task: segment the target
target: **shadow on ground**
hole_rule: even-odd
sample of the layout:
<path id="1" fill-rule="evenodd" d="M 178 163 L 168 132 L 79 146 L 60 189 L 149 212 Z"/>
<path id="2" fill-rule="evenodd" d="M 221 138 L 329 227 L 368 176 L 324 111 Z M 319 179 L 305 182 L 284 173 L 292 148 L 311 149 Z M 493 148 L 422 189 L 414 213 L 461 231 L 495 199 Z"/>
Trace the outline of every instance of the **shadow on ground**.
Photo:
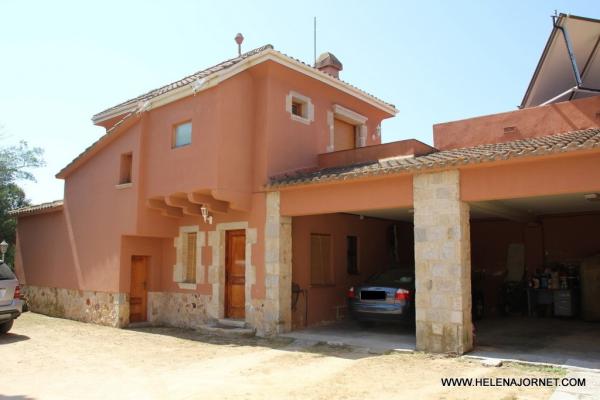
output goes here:
<path id="1" fill-rule="evenodd" d="M 24 335 L 17 334 L 11 333 L 6 333 L 8 334 L 0 335 L 0 345 L 4 344 L 8 344 L 27 340 L 31 339 L 28 336 Z M 0 397 L 1 400 L 3 398 L 1 397 Z"/>
<path id="2" fill-rule="evenodd" d="M 394 329 L 389 327 L 378 327 L 365 329 L 365 334 L 358 344 L 351 340 L 342 340 L 335 332 L 343 332 L 346 338 L 357 338 L 356 331 L 348 328 L 353 326 L 348 323 L 340 323 L 292 333 L 270 338 L 254 337 L 237 337 L 206 334 L 190 329 L 166 327 L 161 326 L 128 328 L 127 330 L 142 333 L 156 335 L 163 335 L 198 342 L 215 345 L 243 347 L 247 346 L 268 348 L 277 350 L 318 354 L 329 357 L 338 357 L 353 360 L 376 356 L 392 350 L 394 346 L 383 345 L 377 340 L 373 341 L 372 337 L 383 334 L 378 330 Z M 411 336 L 414 338 L 414 331 Z"/>

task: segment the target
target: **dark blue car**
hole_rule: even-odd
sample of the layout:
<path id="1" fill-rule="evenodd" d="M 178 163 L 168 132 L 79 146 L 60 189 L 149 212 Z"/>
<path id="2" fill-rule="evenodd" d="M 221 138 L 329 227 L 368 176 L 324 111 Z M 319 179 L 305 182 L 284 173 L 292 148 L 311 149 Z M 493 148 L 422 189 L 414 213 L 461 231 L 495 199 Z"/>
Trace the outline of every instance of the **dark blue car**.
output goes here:
<path id="1" fill-rule="evenodd" d="M 349 288 L 348 293 L 349 310 L 353 318 L 362 323 L 367 324 L 379 321 L 393 322 L 414 323 L 414 300 L 415 286 L 414 271 L 407 269 L 394 268 L 375 275 L 370 278 L 363 284 Z"/>

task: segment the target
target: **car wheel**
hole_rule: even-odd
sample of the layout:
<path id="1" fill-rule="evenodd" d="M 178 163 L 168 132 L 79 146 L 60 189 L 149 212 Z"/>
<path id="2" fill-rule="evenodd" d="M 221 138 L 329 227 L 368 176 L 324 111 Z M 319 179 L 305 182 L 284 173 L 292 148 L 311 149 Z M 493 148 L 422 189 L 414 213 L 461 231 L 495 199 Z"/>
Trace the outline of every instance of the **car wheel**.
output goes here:
<path id="1" fill-rule="evenodd" d="M 13 325 L 13 321 L 15 320 L 10 319 L 12 320 L 0 324 L 0 334 L 5 334 L 9 332 Z"/>

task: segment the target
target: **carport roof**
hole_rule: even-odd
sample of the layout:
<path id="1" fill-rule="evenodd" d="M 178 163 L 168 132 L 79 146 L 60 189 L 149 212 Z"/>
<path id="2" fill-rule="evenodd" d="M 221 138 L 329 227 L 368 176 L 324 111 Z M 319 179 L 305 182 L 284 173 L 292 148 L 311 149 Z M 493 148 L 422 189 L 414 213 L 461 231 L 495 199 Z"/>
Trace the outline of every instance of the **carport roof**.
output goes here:
<path id="1" fill-rule="evenodd" d="M 600 147 L 600 128 L 592 128 L 546 136 L 492 144 L 479 145 L 479 146 L 441 151 L 421 156 L 401 156 L 388 158 L 366 163 L 321 169 L 312 171 L 302 171 L 281 176 L 272 177 L 268 187 L 273 188 L 288 186 L 354 179 L 363 177 L 406 172 L 413 172 L 431 169 L 458 167 L 469 164 L 474 164 L 519 158 L 569 152 Z"/>

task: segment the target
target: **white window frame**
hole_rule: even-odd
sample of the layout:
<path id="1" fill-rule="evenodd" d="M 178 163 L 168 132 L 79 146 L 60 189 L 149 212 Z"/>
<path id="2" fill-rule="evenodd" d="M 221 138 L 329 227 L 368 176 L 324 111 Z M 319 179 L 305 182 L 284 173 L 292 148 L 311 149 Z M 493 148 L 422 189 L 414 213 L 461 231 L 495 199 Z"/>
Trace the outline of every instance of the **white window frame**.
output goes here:
<path id="1" fill-rule="evenodd" d="M 335 139 L 334 126 L 334 120 L 338 119 L 353 125 L 355 126 L 355 148 L 365 147 L 368 133 L 366 122 L 368 121 L 368 118 L 356 112 L 338 104 L 334 104 L 331 111 L 329 111 L 327 116 L 329 129 L 329 145 L 326 150 L 329 152 L 333 152 L 335 148 L 334 137 Z"/>
<path id="2" fill-rule="evenodd" d="M 294 91 L 290 91 L 285 99 L 285 109 L 289 114 L 291 119 L 294 121 L 300 122 L 308 125 L 309 124 L 314 121 L 314 106 L 310 98 L 299 93 Z M 303 114 L 302 116 L 296 115 L 292 112 L 292 105 L 294 102 L 301 103 L 302 107 Z"/>
<path id="3" fill-rule="evenodd" d="M 198 224 L 193 226 L 180 226 L 179 231 L 179 236 L 174 239 L 174 246 L 176 249 L 176 263 L 173 269 L 173 281 L 177 283 L 180 289 L 195 290 L 197 289 L 197 285 L 203 283 L 204 273 L 204 267 L 202 264 L 202 248 L 205 242 L 206 233 L 199 230 Z M 187 255 L 183 253 L 185 248 L 184 244 L 187 239 L 187 233 L 196 233 L 197 237 L 196 242 L 196 282 L 187 282 L 185 274 L 187 270 L 186 265 Z"/>

